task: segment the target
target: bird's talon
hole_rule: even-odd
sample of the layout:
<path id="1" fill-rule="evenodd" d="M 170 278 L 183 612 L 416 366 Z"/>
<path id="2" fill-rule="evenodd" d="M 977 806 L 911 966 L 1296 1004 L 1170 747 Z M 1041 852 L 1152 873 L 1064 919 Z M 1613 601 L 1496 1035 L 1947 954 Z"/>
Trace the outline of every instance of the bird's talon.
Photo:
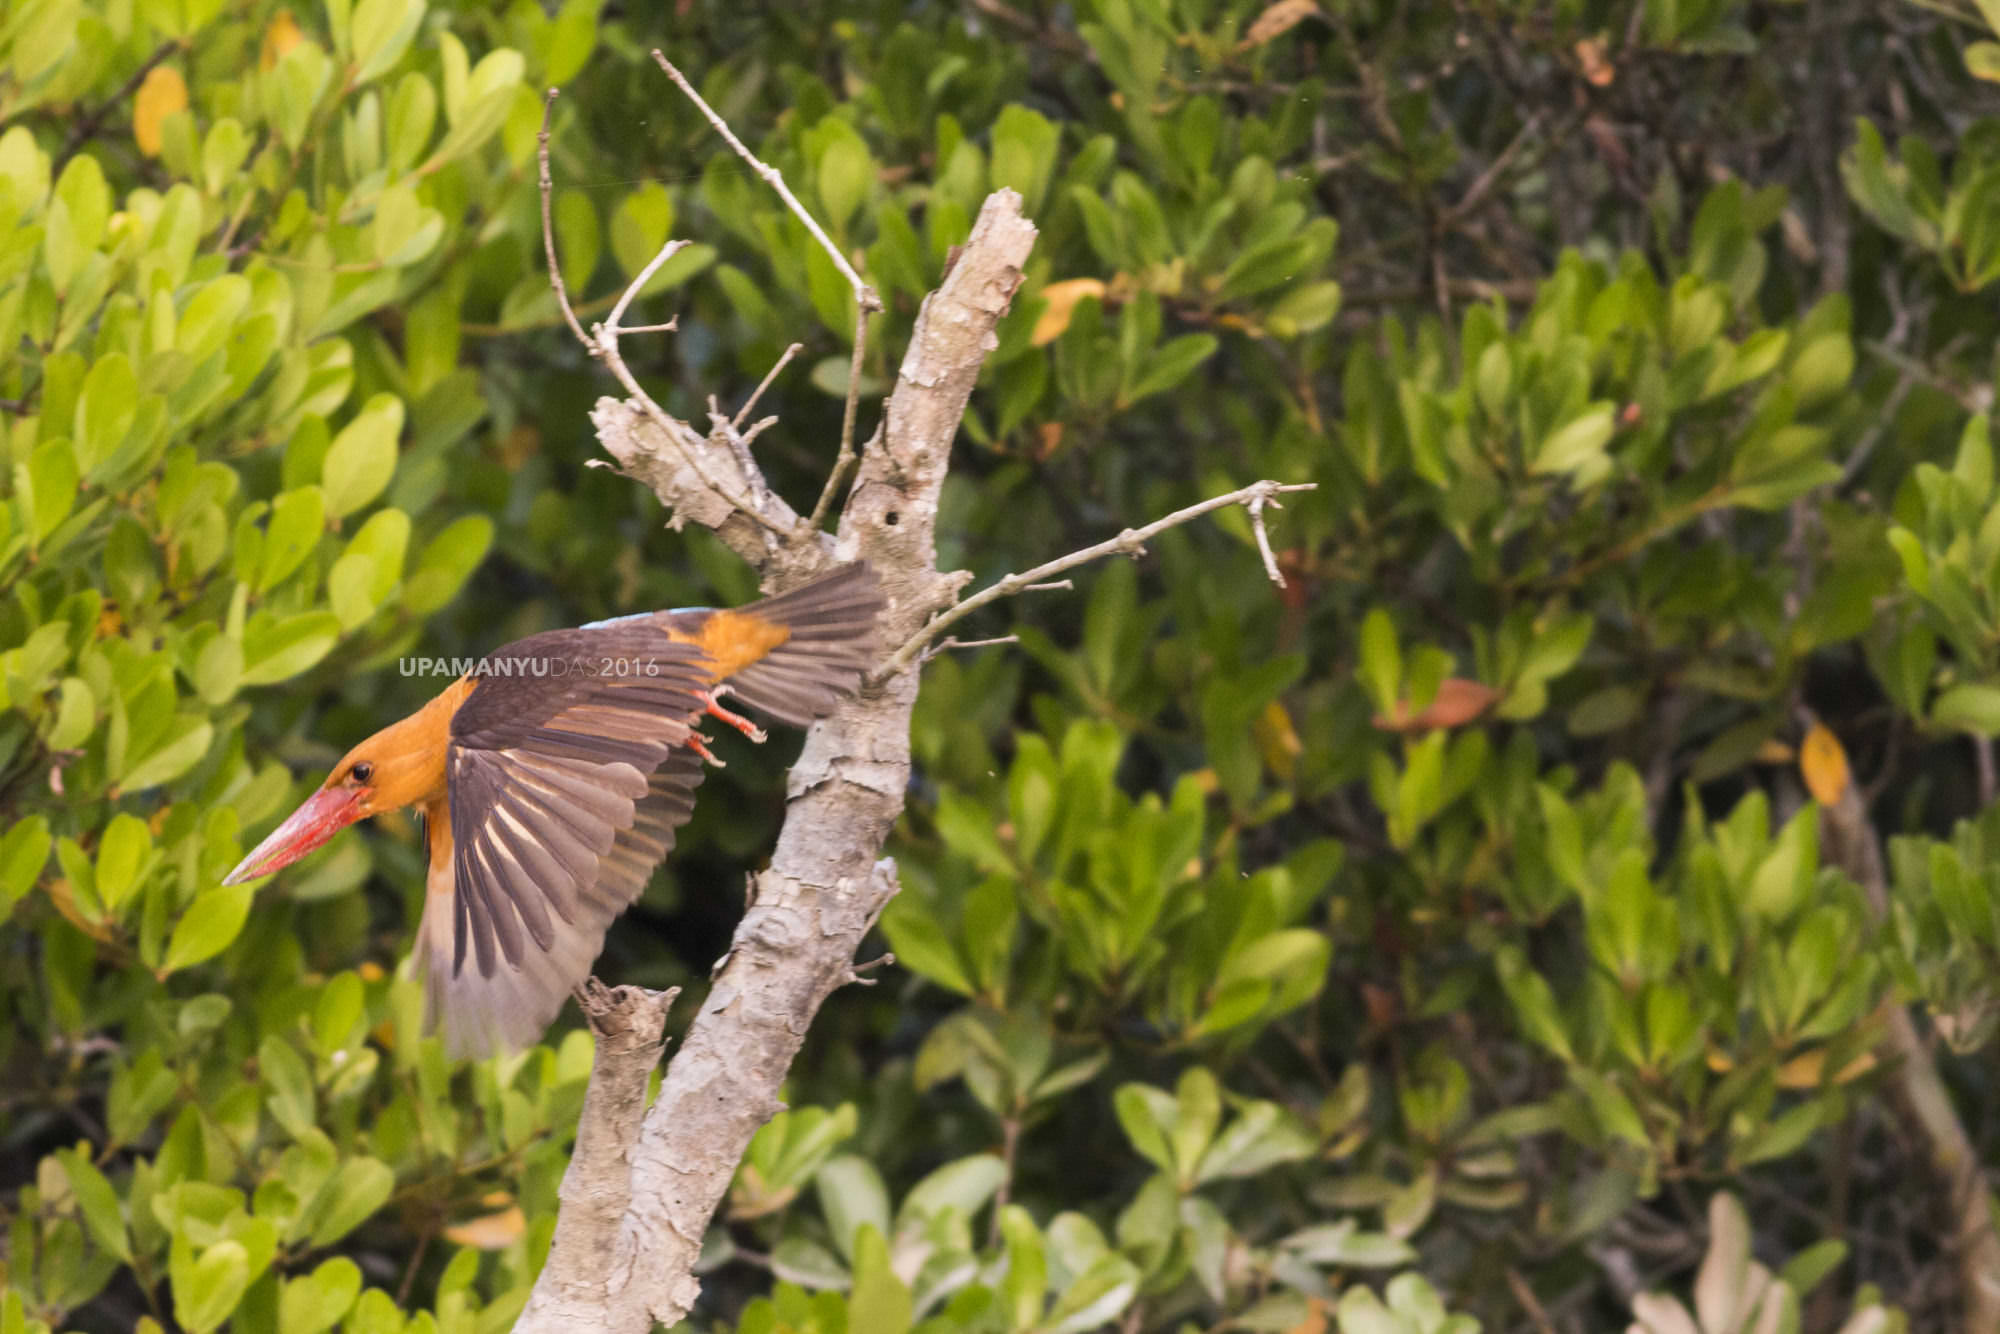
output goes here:
<path id="1" fill-rule="evenodd" d="M 722 706 L 714 693 L 703 695 L 706 715 L 714 717 L 734 728 L 755 743 L 761 743 L 766 740 L 766 733 L 751 720 Z"/>

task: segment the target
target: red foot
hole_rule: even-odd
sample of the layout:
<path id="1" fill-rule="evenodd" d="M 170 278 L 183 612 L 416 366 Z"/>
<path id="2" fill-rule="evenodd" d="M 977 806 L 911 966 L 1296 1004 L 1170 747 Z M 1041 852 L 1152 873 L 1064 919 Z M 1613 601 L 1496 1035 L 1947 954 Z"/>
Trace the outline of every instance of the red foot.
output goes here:
<path id="1" fill-rule="evenodd" d="M 724 707 L 716 700 L 714 693 L 703 696 L 706 713 L 734 728 L 755 743 L 761 743 L 766 740 L 766 733 L 751 720 Z"/>
<path id="2" fill-rule="evenodd" d="M 687 740 L 688 746 L 707 763 L 718 768 L 726 767 L 725 762 L 713 754 L 709 749 L 706 743 L 706 739 L 701 733 L 691 731 Z"/>

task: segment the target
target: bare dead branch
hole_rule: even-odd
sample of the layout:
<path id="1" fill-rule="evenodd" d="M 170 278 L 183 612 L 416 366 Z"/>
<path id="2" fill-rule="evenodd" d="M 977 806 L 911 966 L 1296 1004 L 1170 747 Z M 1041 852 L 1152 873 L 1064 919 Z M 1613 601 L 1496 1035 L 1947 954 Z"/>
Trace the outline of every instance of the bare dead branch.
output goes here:
<path id="1" fill-rule="evenodd" d="M 994 601 L 1025 591 L 1048 577 L 1113 554 L 1141 555 L 1145 542 L 1160 533 L 1230 505 L 1258 506 L 1271 505 L 1280 493 L 1316 490 L 1315 483 L 1283 484 L 1268 479 L 1178 510 L 1138 529 L 1127 529 L 1113 538 L 1073 552 L 1025 572 L 1008 575 L 935 616 L 896 651 L 876 673 L 879 682 L 908 668 L 927 642 L 944 629 Z M 1271 576 L 1282 588 L 1283 582 L 1269 556 L 1267 539 L 1263 544 Z M 1253 521 L 1258 511 L 1252 507 Z"/>
<path id="2" fill-rule="evenodd" d="M 597 1042 L 572 1158 L 559 1189 L 561 1207 L 543 1276 L 534 1289 L 516 1329 L 591 1328 L 599 1316 L 633 1182 L 624 1153 L 638 1131 L 645 1106 L 648 1078 L 665 1048 L 664 1024 L 679 988 L 658 992 L 627 986 L 609 988 L 592 976 L 574 992 Z"/>
<path id="3" fill-rule="evenodd" d="M 659 49 L 650 53 L 666 74 L 694 104 L 737 155 L 743 159 L 776 192 L 849 282 L 858 305 L 839 451 L 820 496 L 807 520 L 808 530 L 818 530 L 855 459 L 853 443 L 863 365 L 865 360 L 868 317 L 884 308 L 877 292 L 866 283 L 808 210 L 792 192 L 779 171 L 754 155 Z"/>
<path id="4" fill-rule="evenodd" d="M 636 1128 L 586 1105 L 601 1134 L 589 1147 L 615 1144 L 628 1177 L 617 1234 L 589 1258 L 554 1249 L 516 1330 L 632 1334 L 682 1319 L 700 1290 L 692 1274 L 704 1232 L 753 1134 L 780 1106 L 776 1094 L 820 1004 L 859 973 L 854 952 L 898 886 L 894 866 L 880 852 L 902 809 L 911 767 L 909 736 L 918 675 L 910 671 L 856 698 L 812 728 L 790 778 L 785 822 L 767 870 L 760 872 L 729 953 L 663 1080 L 657 1100 Z M 823 567 L 831 553 L 870 560 L 889 600 L 882 622 L 891 642 L 916 632 L 929 612 L 955 594 L 961 581 L 936 572 L 934 527 L 953 436 L 1036 235 L 1013 191 L 999 191 L 986 202 L 958 265 L 921 309 L 876 446 L 862 453 L 841 514 L 838 540 L 761 544 L 749 522 L 694 476 L 643 404 L 603 399 L 592 416 L 607 447 L 681 516 L 709 524 L 781 590 Z M 621 1057 L 624 1076 L 643 1089 L 652 1058 L 640 1050 Z M 592 1291 L 592 1308 L 563 1304 L 566 1293 Z M 603 1209 L 584 1204 L 585 1218 L 601 1218 Z M 600 1041 L 599 1062 L 613 1059 Z"/>
<path id="5" fill-rule="evenodd" d="M 744 449 L 735 461 L 743 474 L 743 488 L 734 487 L 713 475 L 703 460 L 700 439 L 691 428 L 668 415 L 639 384 L 623 360 L 617 344 L 622 333 L 669 332 L 677 328 L 677 318 L 660 324 L 623 328 L 622 319 L 633 301 L 669 258 L 689 243 L 670 238 L 619 295 L 606 319 L 586 332 L 574 312 L 560 268 L 552 225 L 552 177 L 549 159 L 549 120 L 559 90 L 551 88 L 546 95 L 538 143 L 538 169 L 543 239 L 550 281 L 567 324 L 588 353 L 608 368 L 643 414 L 661 431 L 706 488 L 763 531 L 763 542 L 768 548 L 794 528 L 797 518 L 787 510 L 774 518 L 778 504 Z M 720 527 L 720 520 L 707 526 Z"/>

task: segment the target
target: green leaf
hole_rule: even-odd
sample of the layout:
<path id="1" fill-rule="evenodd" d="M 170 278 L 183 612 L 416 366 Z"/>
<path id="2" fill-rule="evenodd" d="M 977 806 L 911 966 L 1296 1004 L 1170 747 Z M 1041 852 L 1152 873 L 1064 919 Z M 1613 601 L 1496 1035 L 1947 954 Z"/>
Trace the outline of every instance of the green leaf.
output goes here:
<path id="1" fill-rule="evenodd" d="M 1988 739 L 2000 735 L 2000 686 L 1966 683 L 1951 687 L 1938 695 L 1931 706 L 1930 721 L 1934 726 L 1971 733 Z"/>
<path id="2" fill-rule="evenodd" d="M 855 1241 L 855 1260 L 853 1286 L 848 1303 L 848 1318 L 851 1329 L 876 1334 L 902 1334 L 911 1327 L 913 1304 L 910 1291 L 891 1267 L 888 1247 L 881 1229 L 872 1223 L 863 1224 Z"/>
<path id="3" fill-rule="evenodd" d="M 205 961 L 228 947 L 242 931 L 254 893 L 249 885 L 216 886 L 203 892 L 176 925 L 171 936 L 161 971 L 168 974 Z"/>
<path id="4" fill-rule="evenodd" d="M 134 792 L 168 783 L 183 775 L 207 754 L 213 735 L 213 727 L 207 718 L 192 712 L 174 714 L 155 747 L 119 778 L 118 787 L 125 792 Z"/>
<path id="5" fill-rule="evenodd" d="M 337 1256 L 323 1262 L 308 1276 L 287 1281 L 284 1285 L 279 1305 L 278 1334 L 321 1334 L 339 1322 L 354 1305 L 362 1286 L 362 1274 L 355 1262 L 344 1256 Z"/>
<path id="6" fill-rule="evenodd" d="M 1360 647 L 1360 675 L 1377 713 L 1386 716 L 1394 716 L 1397 711 L 1403 671 L 1402 659 L 1394 624 L 1385 608 L 1376 607 L 1370 610 L 1362 625 Z"/>
<path id="7" fill-rule="evenodd" d="M 1188 334 L 1174 339 L 1152 351 L 1145 360 L 1144 368 L 1121 398 L 1120 406 L 1128 406 L 1150 396 L 1174 388 L 1212 355 L 1220 345 L 1217 337 L 1207 334 Z"/>
<path id="8" fill-rule="evenodd" d="M 174 338 L 174 347 L 188 356 L 190 363 L 199 364 L 223 348 L 250 305 L 252 294 L 251 282 L 240 274 L 226 273 L 203 285 L 189 301 L 180 318 Z"/>
<path id="9" fill-rule="evenodd" d="M 386 1203 L 393 1191 L 396 1176 L 388 1165 L 372 1157 L 346 1159 L 330 1177 L 305 1213 L 313 1222 L 310 1244 L 315 1248 L 331 1245 L 358 1227 Z"/>
<path id="10" fill-rule="evenodd" d="M 291 678 L 317 664 L 332 648 L 339 638 L 340 626 L 338 618 L 330 612 L 301 612 L 275 622 L 261 617 L 253 619 L 245 631 L 243 642 L 244 668 L 241 685 L 266 685 Z"/>
<path id="11" fill-rule="evenodd" d="M 121 353 L 113 353 L 96 361 L 85 380 L 76 407 L 73 429 L 78 467 L 88 477 L 122 444 L 136 416 L 140 401 L 137 377 L 128 358 Z"/>
<path id="12" fill-rule="evenodd" d="M 847 224 L 873 184 L 875 169 L 867 147 L 858 134 L 843 120 L 830 116 L 816 128 L 825 140 L 815 165 L 817 190 L 826 210 L 827 227 L 837 236 L 844 234 Z"/>
<path id="13" fill-rule="evenodd" d="M 19 820 L 0 837 L 0 918 L 4 918 L 34 887 L 50 856 L 53 840 L 46 815 L 32 814 Z"/>
<path id="14" fill-rule="evenodd" d="M 968 1220 L 994 1197 L 1008 1173 L 1007 1165 L 998 1155 L 979 1152 L 956 1160 L 931 1171 L 905 1196 L 898 1212 L 898 1224 L 907 1225 L 907 1220 L 934 1217 L 948 1210 L 955 1210 Z"/>
<path id="15" fill-rule="evenodd" d="M 1119 1087 L 1114 1094 L 1114 1109 L 1120 1124 L 1135 1150 L 1164 1171 L 1172 1172 L 1175 1165 L 1167 1133 L 1179 1114 L 1176 1100 L 1162 1090 L 1145 1085 L 1128 1083 Z"/>
<path id="16" fill-rule="evenodd" d="M 152 849 L 153 835 L 145 822 L 128 813 L 119 813 L 108 825 L 101 837 L 95 868 L 95 888 L 108 913 L 116 914 L 139 881 L 140 872 Z"/>
<path id="17" fill-rule="evenodd" d="M 1417 1254 L 1406 1242 L 1386 1234 L 1362 1232 L 1354 1219 L 1345 1219 L 1332 1223 L 1315 1225 L 1291 1234 L 1278 1243 L 1281 1248 L 1310 1263 L 1360 1268 L 1386 1268 L 1412 1263 Z"/>
<path id="18" fill-rule="evenodd" d="M 1969 44 L 1962 53 L 1967 70 L 1975 77 L 1986 81 L 2000 83 L 2000 42 L 1988 41 L 1980 41 Z"/>
<path id="19" fill-rule="evenodd" d="M 425 11 L 423 0 L 360 0 L 354 9 L 349 30 L 353 54 L 357 67 L 350 80 L 350 86 L 358 87 L 375 79 L 392 67 L 408 47 L 417 32 Z"/>
<path id="20" fill-rule="evenodd" d="M 1341 284 L 1333 281 L 1322 281 L 1305 285 L 1286 294 L 1265 314 L 1264 323 L 1270 332 L 1281 338 L 1292 338 L 1316 331 L 1329 324 L 1339 312 L 1342 294 Z"/>
<path id="21" fill-rule="evenodd" d="M 492 542 L 494 530 L 493 521 L 484 515 L 468 515 L 449 525 L 428 544 L 419 558 L 416 569 L 407 582 L 403 603 L 413 615 L 426 615 L 448 603 L 483 559 Z"/>
<path id="22" fill-rule="evenodd" d="M 75 1149 L 64 1149 L 56 1154 L 92 1238 L 107 1251 L 128 1263 L 133 1259 L 130 1240 L 116 1190 L 86 1155 Z"/>
<path id="23" fill-rule="evenodd" d="M 1064 1289 L 1039 1329 L 1047 1334 L 1080 1334 L 1112 1325 L 1131 1304 L 1138 1291 L 1141 1276 L 1137 1267 L 1122 1255 L 1102 1256 Z"/>
<path id="24" fill-rule="evenodd" d="M 334 438 L 323 463 L 322 480 L 327 507 L 336 519 L 351 514 L 377 497 L 392 479 L 397 461 L 397 442 L 404 423 L 403 401 L 391 394 L 383 393 L 372 396 L 358 415 Z"/>
<path id="25" fill-rule="evenodd" d="M 1564 473 L 1575 474 L 1598 463 L 1615 429 L 1613 405 L 1600 401 L 1545 437 L 1536 451 L 1530 466 L 1530 473 L 1537 475 Z"/>
<path id="26" fill-rule="evenodd" d="M 315 1129 L 316 1098 L 311 1072 L 304 1060 L 288 1041 L 274 1033 L 265 1037 L 258 1049 L 258 1071 L 266 1091 L 265 1106 L 279 1125 L 295 1138 L 303 1138 Z"/>
<path id="27" fill-rule="evenodd" d="M 599 264 L 602 251 L 602 228 L 593 202 L 586 191 L 569 189 L 558 194 L 554 201 L 552 215 L 564 281 L 572 292 L 583 292 Z"/>
<path id="28" fill-rule="evenodd" d="M 325 527 L 326 503 L 324 494 L 318 486 L 305 486 L 280 494 L 273 503 L 266 529 L 261 561 L 253 589 L 259 593 L 269 592 L 297 569 L 316 546 Z"/>
<path id="29" fill-rule="evenodd" d="M 234 1240 L 223 1239 L 210 1244 L 190 1265 L 179 1267 L 173 1278 L 175 1315 L 181 1327 L 190 1334 L 208 1334 L 235 1312 L 249 1283 L 249 1255 L 244 1245 Z"/>
<path id="30" fill-rule="evenodd" d="M 814 1178 L 815 1187 L 832 1239 L 843 1257 L 861 1267 L 856 1254 L 857 1234 L 861 1228 L 873 1227 L 879 1236 L 890 1232 L 890 1215 L 887 1190 L 873 1164 L 858 1156 L 847 1154 L 830 1158 L 821 1165 Z"/>

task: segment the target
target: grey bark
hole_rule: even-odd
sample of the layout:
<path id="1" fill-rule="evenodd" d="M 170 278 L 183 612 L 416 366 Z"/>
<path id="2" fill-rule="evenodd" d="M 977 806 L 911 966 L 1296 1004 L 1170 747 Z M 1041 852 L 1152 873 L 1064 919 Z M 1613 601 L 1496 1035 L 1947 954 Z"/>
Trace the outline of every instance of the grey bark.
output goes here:
<path id="1" fill-rule="evenodd" d="M 897 888 L 894 865 L 880 854 L 902 807 L 910 770 L 909 731 L 918 682 L 915 667 L 890 675 L 812 729 L 789 779 L 786 819 L 769 869 L 758 875 L 726 963 L 642 1120 L 635 1109 L 657 1055 L 666 1008 L 629 1001 L 592 1018 L 600 1037 L 550 1256 L 515 1330 L 641 1332 L 682 1319 L 700 1290 L 692 1272 L 705 1231 L 753 1134 L 780 1106 L 776 1093 L 822 1001 L 853 977 L 853 953 Z M 835 538 L 800 530 L 794 513 L 744 470 L 740 455 L 719 432 L 705 437 L 677 422 L 673 437 L 633 404 L 602 399 L 593 415 L 602 443 L 625 471 L 651 486 L 676 519 L 712 528 L 778 592 L 838 560 L 868 559 L 880 575 L 888 601 L 881 634 L 885 650 L 906 640 L 955 595 L 964 578 L 936 571 L 934 537 L 939 495 L 960 419 L 1037 234 L 1013 191 L 990 195 L 963 250 L 921 310 L 880 430 L 865 450 Z M 754 499 L 768 524 L 743 516 L 704 477 Z"/>

